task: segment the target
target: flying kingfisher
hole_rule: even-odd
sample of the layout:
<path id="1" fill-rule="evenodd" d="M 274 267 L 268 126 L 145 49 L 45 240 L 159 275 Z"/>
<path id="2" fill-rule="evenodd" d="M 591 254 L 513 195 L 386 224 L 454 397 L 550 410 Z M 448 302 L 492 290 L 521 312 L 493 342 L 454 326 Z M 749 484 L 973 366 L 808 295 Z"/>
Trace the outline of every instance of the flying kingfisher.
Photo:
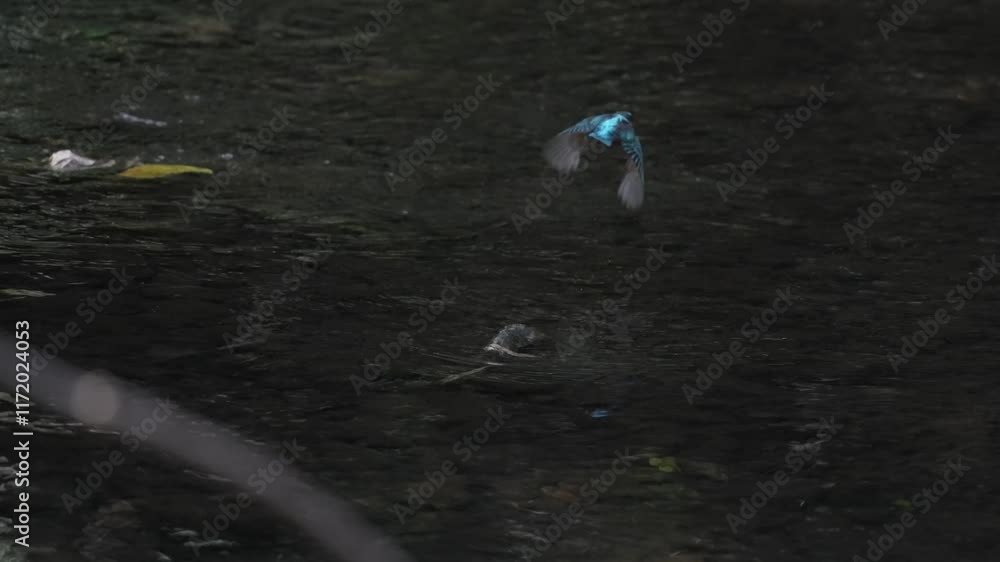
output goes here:
<path id="1" fill-rule="evenodd" d="M 561 132 L 547 143 L 543 153 L 550 166 L 561 172 L 569 172 L 577 170 L 580 166 L 580 155 L 586 147 L 588 136 L 610 147 L 617 138 L 628 156 L 625 175 L 618 189 L 618 194 L 624 206 L 630 210 L 638 209 L 643 202 L 644 188 L 644 159 L 641 145 L 630 121 L 631 113 L 624 111 L 599 115 L 586 118 Z"/>

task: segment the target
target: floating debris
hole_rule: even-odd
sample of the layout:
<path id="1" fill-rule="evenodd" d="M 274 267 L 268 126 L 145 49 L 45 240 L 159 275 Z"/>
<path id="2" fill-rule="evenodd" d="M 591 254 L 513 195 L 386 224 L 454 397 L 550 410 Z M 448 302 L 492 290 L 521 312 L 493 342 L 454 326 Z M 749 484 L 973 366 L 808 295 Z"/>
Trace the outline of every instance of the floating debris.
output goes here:
<path id="1" fill-rule="evenodd" d="M 534 329 L 518 323 L 505 326 L 484 349 L 484 351 L 515 357 L 534 358 L 534 355 L 521 353 L 517 351 L 530 345 L 537 339 L 538 335 Z M 451 383 L 482 372 L 491 367 L 504 365 L 496 362 L 476 360 L 472 361 L 460 359 L 462 363 L 471 365 L 476 364 L 481 365 L 470 370 L 450 375 L 441 380 L 441 384 Z M 441 358 L 456 359 L 439 354 L 434 354 Z"/>
<path id="2" fill-rule="evenodd" d="M 651 466 L 658 468 L 660 471 L 669 473 L 680 472 L 681 470 L 674 457 L 651 457 L 647 460 Z"/>
<path id="3" fill-rule="evenodd" d="M 491 351 L 516 357 L 535 357 L 534 355 L 519 353 L 518 350 L 522 349 L 532 344 L 537 338 L 537 333 L 534 329 L 519 323 L 505 326 L 484 349 L 486 351 Z"/>
<path id="4" fill-rule="evenodd" d="M 51 155 L 48 162 L 50 170 L 63 172 L 68 171 L 82 170 L 92 168 L 102 168 L 114 165 L 115 161 L 111 160 L 102 162 L 91 159 L 77 154 L 69 150 L 60 150 Z"/>
<path id="5" fill-rule="evenodd" d="M 114 115 L 114 119 L 128 123 L 162 128 L 168 126 L 167 122 L 144 118 L 139 117 L 128 113 L 120 112 Z"/>
<path id="6" fill-rule="evenodd" d="M 120 176 L 138 179 L 152 179 L 169 176 L 188 173 L 205 174 L 214 174 L 212 170 L 205 168 L 183 165 L 173 165 L 151 164 L 149 165 L 141 165 L 127 169 L 119 174 Z"/>
<path id="7" fill-rule="evenodd" d="M 725 466 L 714 463 L 670 456 L 650 456 L 648 459 L 649 465 L 658 469 L 659 471 L 667 473 L 684 473 L 708 478 L 719 481 L 728 482 L 728 470 Z"/>
<path id="8" fill-rule="evenodd" d="M 230 479 L 220 476 L 212 474 L 199 472 L 194 470 L 189 469 L 185 469 L 183 472 L 191 475 L 195 477 L 200 479 L 220 482 L 229 483 L 233 482 Z"/>
<path id="9" fill-rule="evenodd" d="M 451 383 L 464 378 L 478 373 L 484 371 L 492 365 L 485 365 L 480 367 L 470 370 L 450 375 L 441 380 L 440 383 L 443 384 Z"/>
<path id="10" fill-rule="evenodd" d="M 28 559 L 26 553 L 29 549 L 14 545 L 13 540 L 9 541 L 4 541 L 0 542 L 0 560 L 14 562 L 26 562 Z M 32 546 L 33 551 L 37 550 L 37 547 Z"/>
<path id="11" fill-rule="evenodd" d="M 169 536 L 174 539 L 195 538 L 199 536 L 198 532 L 193 530 L 176 528 Z"/>
<path id="12" fill-rule="evenodd" d="M 225 549 L 234 547 L 237 543 L 228 540 L 218 539 L 210 540 L 197 542 L 195 541 L 189 541 L 184 543 L 183 546 L 189 548 L 193 548 L 197 550 L 204 548 L 216 548 Z"/>
<path id="13" fill-rule="evenodd" d="M 37 290 L 27 289 L 8 288 L 6 289 L 0 289 L 0 295 L 10 297 L 10 299 L 0 299 L 1 300 L 11 300 L 29 297 L 37 298 L 40 297 L 55 296 L 55 294 Z"/>

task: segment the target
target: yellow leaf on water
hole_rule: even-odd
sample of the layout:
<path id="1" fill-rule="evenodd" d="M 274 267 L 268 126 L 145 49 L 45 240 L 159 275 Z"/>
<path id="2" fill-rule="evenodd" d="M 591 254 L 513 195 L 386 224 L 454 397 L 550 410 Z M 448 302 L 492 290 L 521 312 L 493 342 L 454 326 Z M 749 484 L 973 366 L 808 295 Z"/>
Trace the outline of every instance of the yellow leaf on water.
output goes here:
<path id="1" fill-rule="evenodd" d="M 660 471 L 669 473 L 676 472 L 680 472 L 681 470 L 674 457 L 651 457 L 648 462 L 652 466 L 657 467 Z"/>
<path id="2" fill-rule="evenodd" d="M 213 174 L 212 170 L 205 168 L 183 165 L 170 165 L 152 164 L 150 165 L 142 165 L 127 169 L 119 174 L 121 176 L 139 179 L 151 179 L 174 175 L 190 173 L 207 174 Z"/>

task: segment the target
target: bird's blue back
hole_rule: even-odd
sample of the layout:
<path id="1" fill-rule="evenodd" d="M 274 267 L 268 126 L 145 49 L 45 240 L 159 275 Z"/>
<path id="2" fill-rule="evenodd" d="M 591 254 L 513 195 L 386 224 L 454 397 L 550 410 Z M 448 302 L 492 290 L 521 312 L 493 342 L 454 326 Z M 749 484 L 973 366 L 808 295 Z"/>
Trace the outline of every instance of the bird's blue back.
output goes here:
<path id="1" fill-rule="evenodd" d="M 594 130 L 588 135 L 610 147 L 618 132 L 621 125 L 628 122 L 628 118 L 621 114 L 617 113 L 607 116 L 599 122 Z"/>
<path id="2" fill-rule="evenodd" d="M 611 146 L 621 124 L 627 123 L 630 115 L 628 112 L 619 112 L 610 114 L 604 114 L 588 117 L 582 120 L 575 125 L 562 132 L 565 133 L 586 133 L 591 137 L 603 143 L 608 146 Z"/>

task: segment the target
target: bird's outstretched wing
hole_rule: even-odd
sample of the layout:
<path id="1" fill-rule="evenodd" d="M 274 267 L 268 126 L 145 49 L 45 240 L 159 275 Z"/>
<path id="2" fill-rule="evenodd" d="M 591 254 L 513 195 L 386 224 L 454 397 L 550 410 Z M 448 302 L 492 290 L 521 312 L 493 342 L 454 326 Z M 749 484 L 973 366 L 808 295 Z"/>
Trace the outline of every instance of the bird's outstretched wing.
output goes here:
<path id="1" fill-rule="evenodd" d="M 586 118 L 559 133 L 546 144 L 543 154 L 550 166 L 560 172 L 571 172 L 578 168 L 581 154 L 588 142 L 588 135 L 595 130 L 598 125 L 607 116 L 599 115 Z"/>
<path id="2" fill-rule="evenodd" d="M 644 157 L 641 145 L 631 125 L 626 123 L 622 125 L 618 132 L 622 146 L 628 157 L 626 168 L 626 173 L 618 189 L 618 194 L 624 206 L 631 210 L 638 209 L 642 204 L 644 196 Z"/>

